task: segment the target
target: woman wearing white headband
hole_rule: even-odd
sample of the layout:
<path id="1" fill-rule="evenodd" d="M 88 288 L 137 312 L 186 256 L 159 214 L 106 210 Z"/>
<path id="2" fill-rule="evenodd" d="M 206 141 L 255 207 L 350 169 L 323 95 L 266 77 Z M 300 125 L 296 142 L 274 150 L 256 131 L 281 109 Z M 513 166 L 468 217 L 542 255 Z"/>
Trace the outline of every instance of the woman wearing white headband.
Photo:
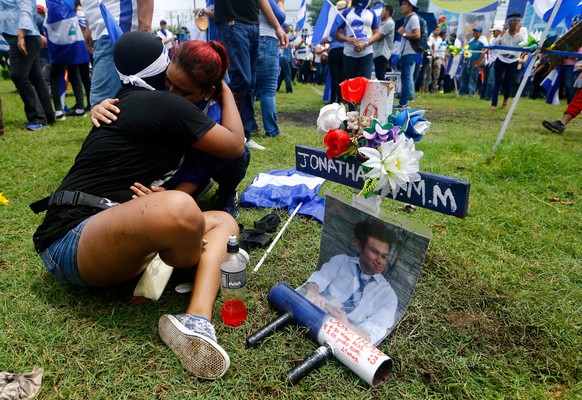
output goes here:
<path id="1" fill-rule="evenodd" d="M 136 277 L 157 253 L 168 264 L 176 268 L 196 268 L 196 278 L 189 304 L 184 314 L 162 316 L 159 321 L 160 337 L 180 358 L 185 368 L 195 376 L 206 379 L 215 379 L 225 374 L 230 364 L 228 355 L 217 343 L 214 328 L 210 322 L 213 304 L 220 285 L 220 265 L 229 235 L 238 233 L 237 223 L 229 214 L 219 211 L 201 212 L 192 197 L 182 192 L 171 190 L 155 193 L 132 200 L 131 185 L 137 181 L 152 184 L 160 184 L 171 176 L 181 163 L 185 146 L 191 146 L 215 157 L 233 158 L 241 156 L 244 148 L 244 131 L 232 93 L 224 84 L 221 101 L 223 106 L 222 125 L 215 124 L 187 99 L 157 89 L 164 89 L 165 72 L 168 62 L 160 40 L 145 32 L 134 31 L 122 35 L 114 47 L 114 61 L 124 83 L 117 96 L 122 111 L 113 124 L 91 130 L 67 176 L 46 203 L 48 209 L 44 221 L 33 236 L 35 247 L 52 275 L 80 286 L 105 287 L 129 281 Z M 203 238 L 208 242 L 204 249 Z"/>
<path id="2" fill-rule="evenodd" d="M 504 100 L 501 107 L 507 107 L 509 99 L 512 95 L 521 51 L 499 50 L 497 58 L 494 65 L 495 79 L 492 96 L 492 104 L 490 109 L 494 110 L 497 109 L 498 99 L 501 89 L 503 89 Z M 519 47 L 520 43 L 527 40 L 527 34 L 524 36 L 520 30 L 521 14 L 517 12 L 512 13 L 507 16 L 506 26 L 509 26 L 509 29 L 505 30 L 496 44 L 500 46 L 513 47 Z"/>

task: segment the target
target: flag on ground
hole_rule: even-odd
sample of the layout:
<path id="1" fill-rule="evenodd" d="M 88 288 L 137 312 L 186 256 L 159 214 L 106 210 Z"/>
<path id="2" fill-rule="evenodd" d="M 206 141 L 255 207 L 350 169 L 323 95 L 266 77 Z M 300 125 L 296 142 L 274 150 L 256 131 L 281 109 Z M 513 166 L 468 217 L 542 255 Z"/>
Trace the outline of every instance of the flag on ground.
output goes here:
<path id="1" fill-rule="evenodd" d="M 297 16 L 297 21 L 296 25 L 298 34 L 302 29 L 303 29 L 306 17 L 306 0 L 302 0 Z"/>
<path id="2" fill-rule="evenodd" d="M 276 170 L 260 173 L 254 178 L 250 186 L 241 194 L 241 205 L 245 207 L 259 207 L 281 209 L 287 209 L 290 215 L 300 202 L 302 204 L 297 214 L 314 217 L 322 223 L 324 212 L 324 199 L 317 196 L 319 190 L 325 179 L 317 177 L 292 169 L 290 170 Z"/>
<path id="3" fill-rule="evenodd" d="M 543 87 L 546 91 L 546 104 L 558 105 L 560 104 L 559 99 L 559 92 L 561 77 L 561 73 L 562 67 L 560 65 L 549 73 L 539 86 Z"/>

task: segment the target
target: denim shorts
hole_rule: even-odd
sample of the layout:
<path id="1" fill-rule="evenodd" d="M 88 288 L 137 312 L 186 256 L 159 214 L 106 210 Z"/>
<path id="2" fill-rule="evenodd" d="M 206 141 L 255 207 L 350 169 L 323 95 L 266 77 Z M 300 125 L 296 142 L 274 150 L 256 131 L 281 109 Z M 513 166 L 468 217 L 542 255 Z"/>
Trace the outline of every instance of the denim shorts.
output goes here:
<path id="1" fill-rule="evenodd" d="M 63 279 L 75 285 L 85 287 L 89 286 L 82 280 L 78 270 L 77 258 L 78 246 L 82 231 L 91 216 L 83 221 L 63 236 L 55 241 L 45 250 L 39 253 L 40 256 L 48 270 L 58 279 Z"/>

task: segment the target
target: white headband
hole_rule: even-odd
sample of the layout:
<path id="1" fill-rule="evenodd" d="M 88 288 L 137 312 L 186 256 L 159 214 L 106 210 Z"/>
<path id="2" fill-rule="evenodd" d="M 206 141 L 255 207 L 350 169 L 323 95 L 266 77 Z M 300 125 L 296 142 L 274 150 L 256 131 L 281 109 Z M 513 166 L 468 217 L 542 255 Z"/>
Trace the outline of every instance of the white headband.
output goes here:
<path id="1" fill-rule="evenodd" d="M 151 90 L 156 90 L 141 78 L 146 78 L 158 75 L 166 70 L 168 65 L 170 61 L 165 46 L 163 51 L 157 59 L 151 64 L 147 67 L 141 71 L 135 74 L 131 75 L 125 75 L 118 71 L 120 78 L 124 84 L 129 84 Z"/>

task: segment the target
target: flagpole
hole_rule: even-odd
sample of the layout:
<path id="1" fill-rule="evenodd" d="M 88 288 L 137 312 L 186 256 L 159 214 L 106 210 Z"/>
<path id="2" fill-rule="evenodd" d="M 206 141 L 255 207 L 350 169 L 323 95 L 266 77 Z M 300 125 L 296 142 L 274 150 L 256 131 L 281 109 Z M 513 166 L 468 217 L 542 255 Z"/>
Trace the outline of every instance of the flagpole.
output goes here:
<path id="1" fill-rule="evenodd" d="M 330 5 L 336 12 L 345 23 L 348 28 L 350 29 L 351 33 L 354 37 L 356 36 L 355 32 L 344 16 L 342 14 L 336 7 L 330 0 L 326 0 L 326 2 L 330 4 Z"/>
<path id="2" fill-rule="evenodd" d="M 552 11 L 551 15 L 541 36 L 538 49 L 534 52 L 532 61 L 529 64 L 523 77 L 515 97 L 507 114 L 501 130 L 493 147 L 492 154 L 488 157 L 492 157 L 494 156 L 499 145 L 503 138 L 523 90 L 528 80 L 536 60 L 539 56 L 540 52 L 539 48 L 544 42 L 556 16 L 563 0 L 557 0 Z"/>
<path id="3" fill-rule="evenodd" d="M 274 247 L 277 242 L 280 238 L 293 218 L 297 213 L 301 207 L 303 203 L 301 201 L 294 210 L 288 219 L 275 238 L 261 259 L 253 270 L 253 273 L 258 271 L 261 266 Z"/>

